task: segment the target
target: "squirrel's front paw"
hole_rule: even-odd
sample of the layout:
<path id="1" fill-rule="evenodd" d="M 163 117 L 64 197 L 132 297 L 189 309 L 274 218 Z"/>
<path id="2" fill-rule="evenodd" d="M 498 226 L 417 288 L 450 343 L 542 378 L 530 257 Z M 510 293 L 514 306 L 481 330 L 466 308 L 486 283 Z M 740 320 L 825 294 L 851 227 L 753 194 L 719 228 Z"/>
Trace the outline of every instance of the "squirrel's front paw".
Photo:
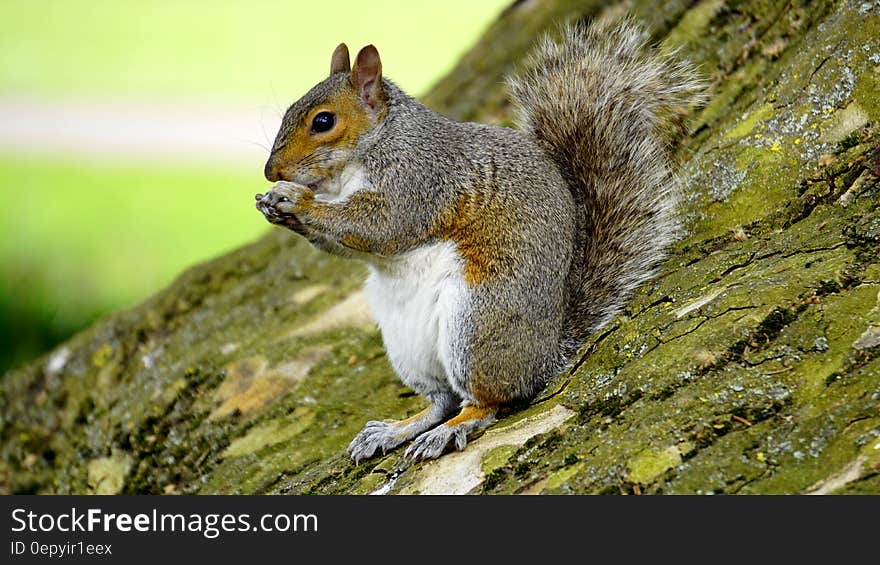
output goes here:
<path id="1" fill-rule="evenodd" d="M 393 449 L 405 441 L 406 437 L 401 437 L 401 429 L 388 422 L 370 421 L 365 426 L 351 442 L 347 449 L 353 461 L 357 464 L 362 460 L 371 458 L 380 451 L 384 455 L 388 450 Z"/>
<path id="2" fill-rule="evenodd" d="M 312 191 L 307 187 L 289 182 L 283 181 L 275 184 L 267 193 L 255 195 L 256 207 L 266 218 L 271 223 L 293 228 L 301 227 L 302 223 L 296 212 L 300 204 Z"/>

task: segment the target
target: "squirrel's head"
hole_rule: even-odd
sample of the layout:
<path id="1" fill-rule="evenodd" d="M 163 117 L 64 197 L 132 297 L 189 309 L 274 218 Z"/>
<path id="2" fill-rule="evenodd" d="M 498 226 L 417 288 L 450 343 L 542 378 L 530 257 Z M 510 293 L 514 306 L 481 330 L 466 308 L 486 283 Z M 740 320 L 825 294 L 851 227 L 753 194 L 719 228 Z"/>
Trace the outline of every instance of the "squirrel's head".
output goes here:
<path id="1" fill-rule="evenodd" d="M 284 180 L 308 186 L 315 190 L 321 190 L 338 175 L 351 159 L 361 135 L 375 128 L 385 117 L 387 109 L 381 74 L 381 62 L 376 48 L 369 44 L 358 53 L 354 67 L 350 65 L 348 48 L 341 43 L 332 54 L 329 77 L 314 87 L 287 110 L 265 167 L 265 177 L 272 182 Z"/>

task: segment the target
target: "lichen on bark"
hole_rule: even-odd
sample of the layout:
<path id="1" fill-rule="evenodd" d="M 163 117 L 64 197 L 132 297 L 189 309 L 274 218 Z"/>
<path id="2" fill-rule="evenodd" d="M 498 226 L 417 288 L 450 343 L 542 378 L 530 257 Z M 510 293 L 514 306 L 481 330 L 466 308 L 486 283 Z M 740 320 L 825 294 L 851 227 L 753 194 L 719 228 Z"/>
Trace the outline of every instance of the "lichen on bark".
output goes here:
<path id="1" fill-rule="evenodd" d="M 528 0 L 514 3 L 447 77 L 424 98 L 429 105 L 455 118 L 507 124 L 511 119 L 501 82 L 539 34 L 565 18 L 618 17 L 628 11 L 647 24 L 662 48 L 676 48 L 699 65 L 711 82 L 709 103 L 685 118 L 693 133 L 679 145 L 687 233 L 672 249 L 657 278 L 642 288 L 622 314 L 586 344 L 572 369 L 556 379 L 528 408 L 508 412 L 463 452 L 412 466 L 398 452 L 354 466 L 343 448 L 367 419 L 410 416 L 424 403 L 395 379 L 359 291 L 363 268 L 319 253 L 291 234 L 275 229 L 256 243 L 188 271 L 170 287 L 139 306 L 103 320 L 44 357 L 6 375 L 0 383 L 0 476 L 3 492 L 260 493 L 478 492 L 490 493 L 880 493 L 880 287 L 878 185 L 880 174 L 880 7 L 876 2 L 638 1 L 619 3 Z"/>

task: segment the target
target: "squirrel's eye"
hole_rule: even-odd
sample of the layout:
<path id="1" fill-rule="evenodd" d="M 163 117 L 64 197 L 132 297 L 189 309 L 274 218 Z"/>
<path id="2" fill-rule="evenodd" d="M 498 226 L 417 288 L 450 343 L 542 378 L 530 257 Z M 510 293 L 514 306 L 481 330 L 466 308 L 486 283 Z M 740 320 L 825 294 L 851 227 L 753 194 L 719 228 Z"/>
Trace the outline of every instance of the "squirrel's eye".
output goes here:
<path id="1" fill-rule="evenodd" d="M 312 127 L 313 132 L 320 133 L 326 132 L 333 128 L 335 121 L 335 117 L 333 113 L 324 111 L 319 113 L 313 118 Z"/>

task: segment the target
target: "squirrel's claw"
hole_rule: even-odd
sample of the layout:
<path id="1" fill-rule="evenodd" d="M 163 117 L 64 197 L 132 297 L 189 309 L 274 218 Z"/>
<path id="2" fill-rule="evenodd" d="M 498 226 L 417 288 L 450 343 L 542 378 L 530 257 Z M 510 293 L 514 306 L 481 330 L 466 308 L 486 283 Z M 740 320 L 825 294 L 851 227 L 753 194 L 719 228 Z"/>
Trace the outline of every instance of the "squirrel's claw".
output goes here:
<path id="1" fill-rule="evenodd" d="M 451 426 L 443 424 L 416 437 L 406 450 L 404 456 L 415 461 L 438 458 L 442 455 L 453 445 L 459 450 L 463 450 L 467 444 L 467 429 L 460 425 Z"/>
<path id="2" fill-rule="evenodd" d="M 352 440 L 348 447 L 348 451 L 352 460 L 357 464 L 362 460 L 371 458 L 380 451 L 383 455 L 388 451 L 400 445 L 404 440 L 400 436 L 401 429 L 386 422 L 370 421 L 365 426 L 361 432 Z"/>

